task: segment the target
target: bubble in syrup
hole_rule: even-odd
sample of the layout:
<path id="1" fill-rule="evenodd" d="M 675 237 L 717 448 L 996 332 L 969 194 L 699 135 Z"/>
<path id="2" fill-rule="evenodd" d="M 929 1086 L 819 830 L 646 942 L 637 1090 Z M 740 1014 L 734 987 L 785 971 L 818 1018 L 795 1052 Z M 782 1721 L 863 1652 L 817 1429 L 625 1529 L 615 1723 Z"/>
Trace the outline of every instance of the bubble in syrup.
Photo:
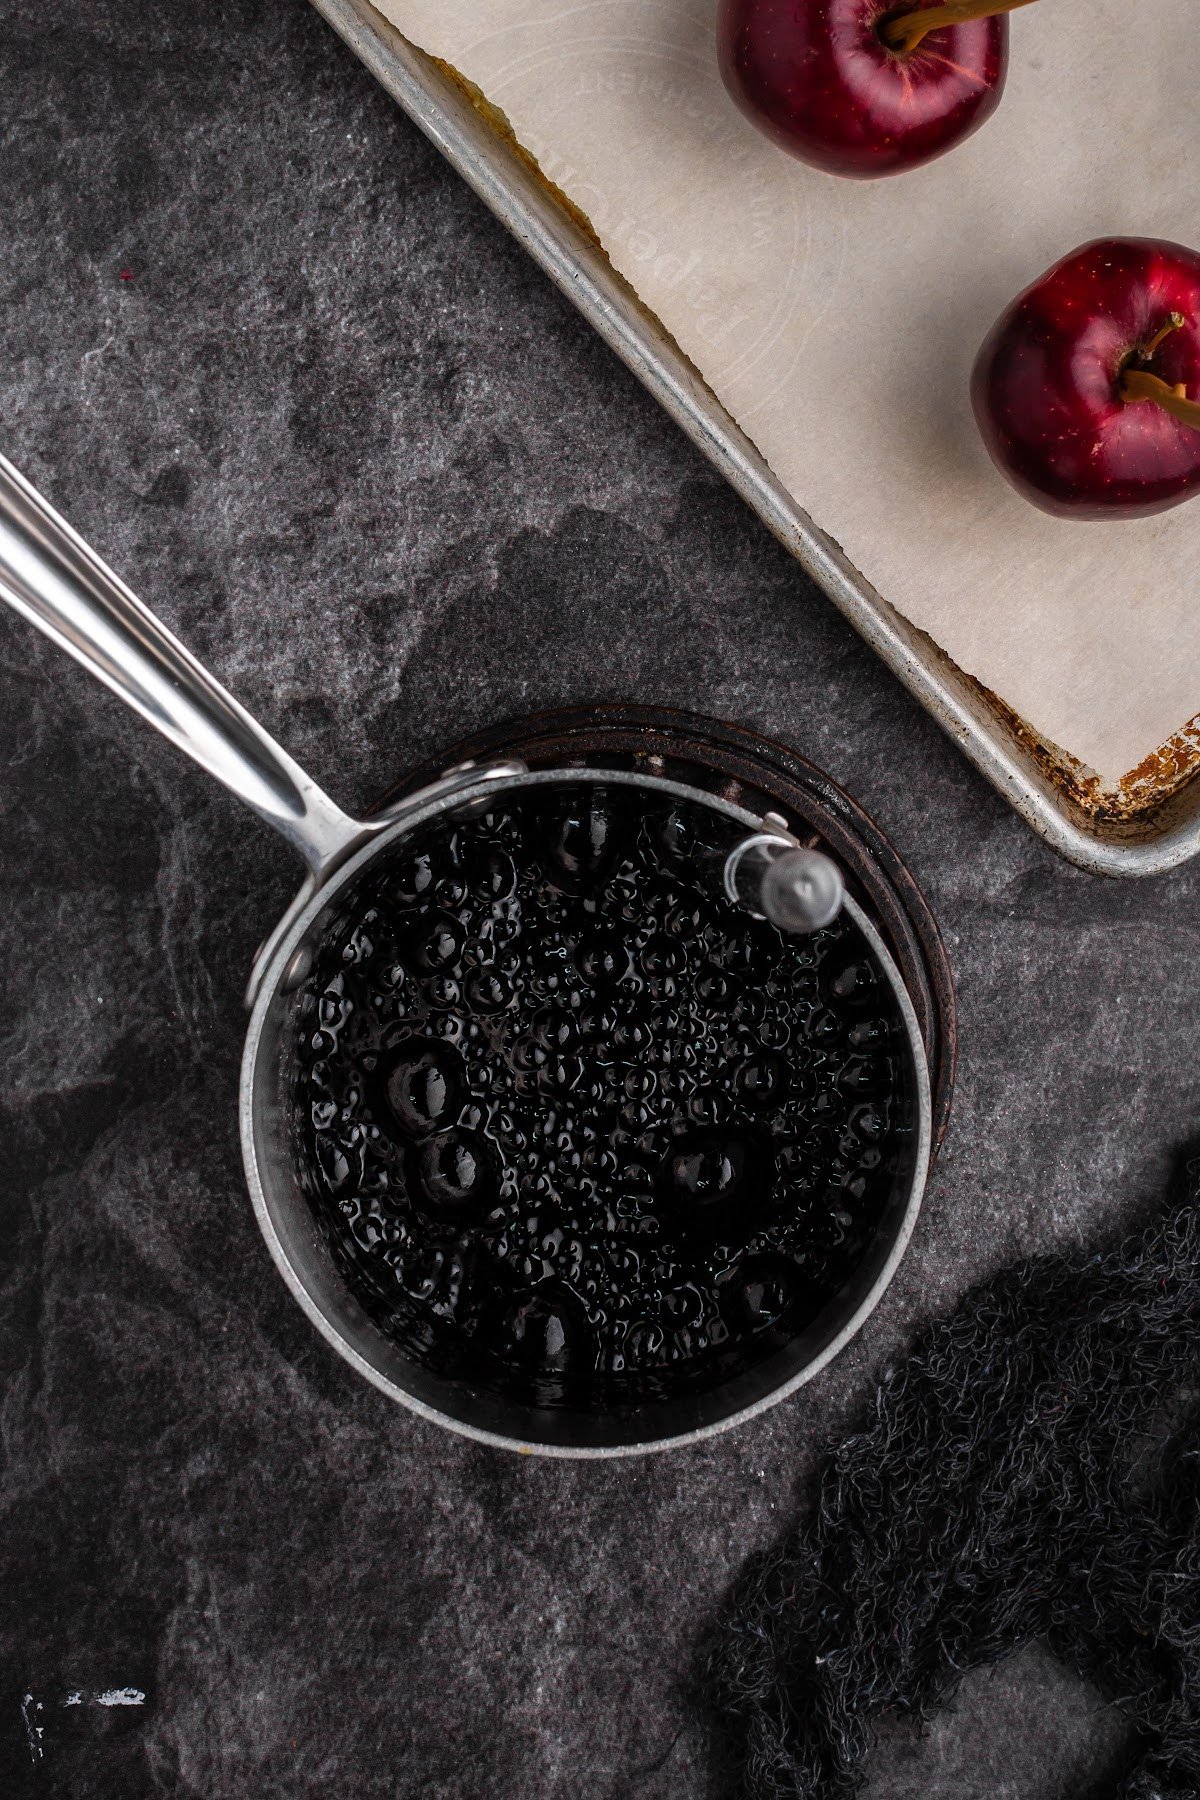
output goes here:
<path id="1" fill-rule="evenodd" d="M 685 959 L 677 946 L 666 934 L 650 939 L 642 949 L 638 958 L 643 974 L 654 977 L 668 976 L 677 972 Z"/>
<path id="2" fill-rule="evenodd" d="M 849 1127 L 860 1139 L 871 1145 L 877 1144 L 886 1136 L 888 1129 L 888 1110 L 886 1102 L 880 1103 L 869 1101 L 854 1108 L 849 1117 Z"/>
<path id="3" fill-rule="evenodd" d="M 883 1092 L 888 1086 L 887 1071 L 880 1059 L 864 1057 L 852 1057 L 840 1071 L 838 1085 L 843 1093 L 866 1096 Z"/>
<path id="4" fill-rule="evenodd" d="M 383 1092 L 390 1115 L 405 1133 L 415 1138 L 446 1130 L 455 1123 L 467 1098 L 468 1088 L 465 1068 L 459 1054 L 444 1042 L 426 1039 L 411 1039 L 404 1042 L 380 1070 Z"/>
<path id="5" fill-rule="evenodd" d="M 513 893 L 516 885 L 516 873 L 512 858 L 504 850 L 492 845 L 483 845 L 469 854 L 465 867 L 467 882 L 472 893 L 493 904 L 506 899 Z"/>
<path id="6" fill-rule="evenodd" d="M 495 966 L 483 966 L 473 971 L 467 979 L 465 990 L 467 1002 L 473 1012 L 488 1015 L 500 1013 L 511 1005 L 514 997 L 511 981 Z"/>
<path id="7" fill-rule="evenodd" d="M 697 836 L 692 816 L 689 810 L 681 806 L 672 806 L 661 819 L 656 834 L 657 844 L 669 862 L 677 865 L 685 865 L 694 857 L 697 847 Z"/>
<path id="8" fill-rule="evenodd" d="M 868 1049 L 886 1044 L 892 1036 L 892 1028 L 887 1019 L 882 1017 L 871 1017 L 858 1020 L 851 1028 L 848 1035 L 848 1042 L 856 1048 Z"/>
<path id="9" fill-rule="evenodd" d="M 463 947 L 463 931 L 457 920 L 449 913 L 437 912 L 425 919 L 414 943 L 414 959 L 421 969 L 431 972 L 437 972 L 448 968 L 457 961 Z"/>
<path id="10" fill-rule="evenodd" d="M 873 962 L 863 954 L 849 959 L 830 960 L 822 968 L 819 981 L 820 991 L 828 1004 L 860 1011 L 874 1010 L 878 1006 L 881 978 Z"/>
<path id="11" fill-rule="evenodd" d="M 549 1051 L 562 1054 L 575 1049 L 580 1040 L 580 1026 L 569 1007 L 560 1005 L 545 1008 L 539 1015 L 534 1028 L 540 1041 Z"/>
<path id="12" fill-rule="evenodd" d="M 402 907 L 415 906 L 427 897 L 434 881 L 432 852 L 421 851 L 400 858 L 389 872 L 386 888 L 387 899 Z"/>
<path id="13" fill-rule="evenodd" d="M 436 901 L 441 908 L 451 910 L 461 906 L 468 893 L 467 885 L 458 874 L 443 877 L 436 882 L 433 891 Z"/>
<path id="14" fill-rule="evenodd" d="M 575 955 L 576 966 L 581 976 L 596 989 L 601 991 L 618 985 L 630 973 L 631 955 L 628 943 L 615 933 L 596 931 L 578 946 Z"/>
<path id="15" fill-rule="evenodd" d="M 734 1079 L 735 1091 L 748 1106 L 756 1110 L 764 1110 L 778 1107 L 787 1095 L 789 1087 L 789 1073 L 786 1058 L 769 1050 L 759 1048 L 738 1066 Z"/>
<path id="16" fill-rule="evenodd" d="M 321 1170 L 334 1194 L 344 1190 L 354 1191 L 362 1172 L 361 1156 L 354 1153 L 352 1149 L 323 1138 L 318 1145 L 317 1153 Z"/>
<path id="17" fill-rule="evenodd" d="M 625 1358 L 635 1364 L 647 1364 L 652 1366 L 663 1358 L 666 1342 L 666 1334 L 662 1325 L 657 1320 L 643 1319 L 633 1323 L 626 1334 L 625 1343 Z"/>
<path id="18" fill-rule="evenodd" d="M 557 1282 L 545 1282 L 533 1291 L 516 1296 L 508 1311 L 505 1321 L 511 1358 L 529 1374 L 551 1373 L 560 1376 L 583 1375 L 587 1363 L 588 1329 L 586 1315 L 570 1291 Z"/>
<path id="19" fill-rule="evenodd" d="M 487 1140 L 479 1133 L 460 1128 L 453 1129 L 426 1140 L 419 1151 L 418 1168 L 422 1189 L 430 1205 L 440 1212 L 456 1214 L 470 1210 L 485 1211 L 494 1199 L 496 1187 L 494 1154 Z"/>
<path id="20" fill-rule="evenodd" d="M 546 834 L 546 864 L 551 880 L 563 891 L 575 894 L 593 892 L 605 882 L 614 870 L 619 860 L 621 835 L 613 807 L 605 791 L 589 784 L 580 791 L 561 800 L 552 811 Z"/>
<path id="21" fill-rule="evenodd" d="M 770 1173 L 770 1155 L 755 1135 L 718 1129 L 688 1133 L 673 1145 L 666 1162 L 667 1196 L 685 1228 L 719 1232 L 732 1227 L 749 1231 L 764 1205 Z"/>
<path id="22" fill-rule="evenodd" d="M 748 1258 L 738 1266 L 723 1290 L 723 1309 L 726 1319 L 734 1328 L 753 1333 L 771 1332 L 786 1337 L 812 1321 L 826 1297 L 820 1285 L 790 1259 L 778 1254 L 765 1253 Z"/>

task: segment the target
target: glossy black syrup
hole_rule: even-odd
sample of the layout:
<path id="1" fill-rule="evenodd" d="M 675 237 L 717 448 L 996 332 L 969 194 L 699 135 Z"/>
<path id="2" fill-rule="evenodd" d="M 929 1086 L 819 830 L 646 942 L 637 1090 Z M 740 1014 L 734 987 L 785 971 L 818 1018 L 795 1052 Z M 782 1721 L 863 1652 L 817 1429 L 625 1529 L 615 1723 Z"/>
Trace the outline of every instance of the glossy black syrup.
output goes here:
<path id="1" fill-rule="evenodd" d="M 849 920 L 809 938 L 787 938 L 727 902 L 699 855 L 712 815 L 682 803 L 647 811 L 644 794 L 583 784 L 532 791 L 469 823 L 436 822 L 365 879 L 323 947 L 302 1004 L 298 1100 L 301 1158 L 312 1203 L 352 1289 L 377 1323 L 424 1365 L 525 1404 L 606 1410 L 703 1391 L 761 1361 L 810 1323 L 859 1263 L 905 1151 L 898 1069 L 904 1035 L 894 998 Z"/>

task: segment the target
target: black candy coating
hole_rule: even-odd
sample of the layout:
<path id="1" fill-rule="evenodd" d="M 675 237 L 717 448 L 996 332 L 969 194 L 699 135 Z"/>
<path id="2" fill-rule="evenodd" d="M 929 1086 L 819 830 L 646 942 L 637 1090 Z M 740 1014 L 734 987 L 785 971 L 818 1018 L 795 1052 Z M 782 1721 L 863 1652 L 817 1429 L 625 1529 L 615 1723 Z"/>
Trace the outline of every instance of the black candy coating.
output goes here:
<path id="1" fill-rule="evenodd" d="M 682 845 L 698 842 L 711 821 L 616 788 L 581 783 L 513 799 L 480 820 L 431 823 L 397 860 L 367 874 L 320 954 L 301 1013 L 301 1155 L 316 1212 L 358 1297 L 410 1355 L 500 1395 L 545 1406 L 612 1408 L 706 1390 L 760 1361 L 809 1324 L 852 1273 L 871 1237 L 903 1137 L 895 1095 L 902 1030 L 893 998 L 848 919 L 810 938 L 788 938 L 732 906 Z"/>

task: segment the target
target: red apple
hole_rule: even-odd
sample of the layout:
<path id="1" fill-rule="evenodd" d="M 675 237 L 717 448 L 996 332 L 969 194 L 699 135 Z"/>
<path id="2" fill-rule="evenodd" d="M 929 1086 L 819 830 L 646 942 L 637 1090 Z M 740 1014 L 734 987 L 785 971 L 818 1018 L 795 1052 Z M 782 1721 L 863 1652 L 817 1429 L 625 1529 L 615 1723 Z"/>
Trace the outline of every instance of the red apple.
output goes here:
<path id="1" fill-rule="evenodd" d="M 718 21 L 718 51 L 724 84 L 745 114 L 781 147 L 816 167 L 841 176 L 874 177 L 912 168 L 941 154 L 981 125 L 999 103 L 1007 67 L 1007 13 L 1029 0 L 838 0 L 721 0 Z"/>
<path id="2" fill-rule="evenodd" d="M 1099 239 L 1072 252 L 1026 289 L 997 321 L 978 355 L 972 378 L 972 400 L 983 439 L 994 461 L 1022 495 L 1047 512 L 1080 519 L 1112 519 L 1150 515 L 1178 505 L 1200 488 L 1200 254 L 1175 244 L 1152 239 Z"/>

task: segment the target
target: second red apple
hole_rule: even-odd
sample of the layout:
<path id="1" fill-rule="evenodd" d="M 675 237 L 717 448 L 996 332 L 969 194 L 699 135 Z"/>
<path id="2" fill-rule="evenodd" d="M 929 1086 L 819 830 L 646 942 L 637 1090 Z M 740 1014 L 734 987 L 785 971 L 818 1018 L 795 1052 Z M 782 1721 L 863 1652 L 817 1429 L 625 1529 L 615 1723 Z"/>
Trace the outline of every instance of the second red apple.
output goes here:
<path id="1" fill-rule="evenodd" d="M 1007 68 L 1008 21 L 1004 14 L 1032 0 L 915 0 L 899 5 L 882 0 L 721 0 L 718 18 L 718 51 L 724 83 L 742 111 L 778 145 L 811 165 L 836 175 L 863 178 L 895 173 L 925 163 L 964 139 L 989 117 L 999 102 Z"/>

